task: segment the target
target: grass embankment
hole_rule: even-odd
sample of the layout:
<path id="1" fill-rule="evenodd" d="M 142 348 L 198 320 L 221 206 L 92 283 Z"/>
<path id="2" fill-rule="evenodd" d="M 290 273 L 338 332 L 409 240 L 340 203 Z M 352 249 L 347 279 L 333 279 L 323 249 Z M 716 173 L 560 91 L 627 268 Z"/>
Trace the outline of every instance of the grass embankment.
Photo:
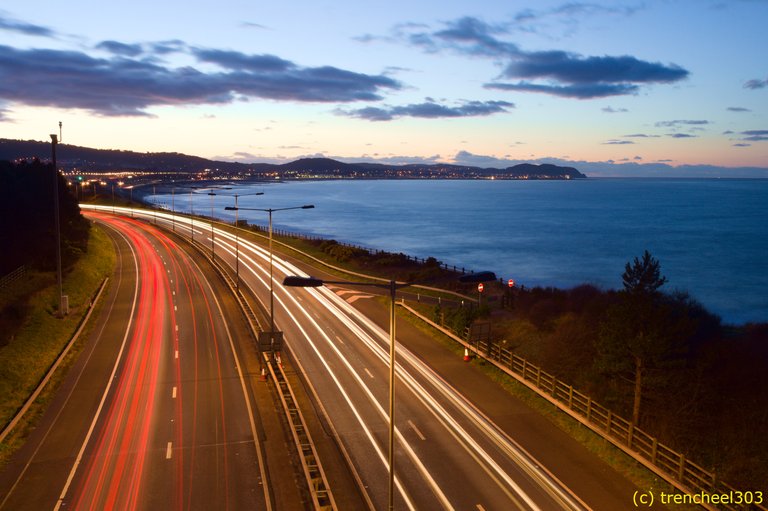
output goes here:
<path id="1" fill-rule="evenodd" d="M 511 396 L 520 400 L 533 410 L 548 420 L 599 458 L 640 488 L 656 492 L 660 490 L 671 492 L 675 491 L 672 486 L 605 439 L 560 410 L 526 386 L 522 384 L 491 363 L 479 358 L 474 358 L 471 363 L 475 365 L 491 380 L 497 383 Z M 435 329 L 405 310 L 398 308 L 397 314 L 459 357 L 463 355 L 464 347 L 451 338 Z M 408 304 L 423 314 L 430 316 L 431 307 L 415 304 Z M 698 509 L 697 506 L 681 506 L 677 507 L 682 511 Z"/>
<path id="2" fill-rule="evenodd" d="M 23 319 L 12 332 L 4 332 L 0 349 L 0 428 L 4 428 L 35 389 L 71 338 L 87 310 L 90 301 L 105 277 L 112 273 L 115 261 L 114 247 L 104 231 L 94 226 L 91 233 L 87 251 L 64 276 L 63 289 L 69 300 L 70 314 L 59 320 L 55 315 L 58 303 L 58 290 L 55 273 L 32 272 L 5 291 L 0 301 L 0 310 L 10 304 L 17 310 L 21 311 Z M 51 396 L 60 378 L 54 377 L 50 386 L 41 395 L 22 421 L 0 446 L 0 464 L 5 463 L 12 452 L 20 445 Z M 78 348 L 68 354 L 65 367 L 73 360 Z"/>

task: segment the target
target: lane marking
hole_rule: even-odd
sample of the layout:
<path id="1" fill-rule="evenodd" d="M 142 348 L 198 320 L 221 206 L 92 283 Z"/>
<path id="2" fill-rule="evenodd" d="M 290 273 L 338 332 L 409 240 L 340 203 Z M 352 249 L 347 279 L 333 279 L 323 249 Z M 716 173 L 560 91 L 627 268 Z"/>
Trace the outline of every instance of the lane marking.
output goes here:
<path id="1" fill-rule="evenodd" d="M 417 427 L 411 420 L 407 421 L 409 425 L 414 431 L 420 439 L 421 440 L 425 442 L 426 438 Z"/>
<path id="2" fill-rule="evenodd" d="M 172 442 L 168 442 L 167 444 L 166 453 L 166 459 L 171 459 L 172 455 Z"/>
<path id="3" fill-rule="evenodd" d="M 374 375 L 367 369 L 369 368 L 364 368 L 364 370 L 368 376 L 372 379 L 374 378 Z"/>
<path id="4" fill-rule="evenodd" d="M 345 344 L 343 340 L 337 335 L 335 337 L 337 341 L 341 343 L 341 344 Z"/>
<path id="5" fill-rule="evenodd" d="M 138 300 L 139 290 L 139 273 L 138 258 L 134 249 L 125 235 L 113 226 L 109 226 L 123 238 L 130 249 L 133 257 L 135 272 L 135 276 L 134 295 L 131 308 L 131 312 L 128 321 L 122 343 L 106 387 L 101 399 L 79 451 L 55 506 L 53 511 L 58 511 L 61 507 L 80 464 L 84 456 L 85 450 L 89 443 L 97 422 L 105 405 L 107 397 L 114 380 L 116 380 L 118 367 L 125 351 L 130 331 L 133 324 L 133 320 Z"/>
<path id="6" fill-rule="evenodd" d="M 177 396 L 177 388 L 175 385 L 172 389 L 172 397 L 174 400 Z"/>
<path id="7" fill-rule="evenodd" d="M 179 331 L 179 327 L 177 323 L 175 326 L 176 333 L 177 332 Z"/>
<path id="8" fill-rule="evenodd" d="M 175 358 L 178 359 L 179 357 L 179 351 L 177 350 L 175 350 Z"/>
<path id="9" fill-rule="evenodd" d="M 177 307 L 178 306 L 174 305 L 174 311 L 177 311 Z"/>
<path id="10" fill-rule="evenodd" d="M 479 511 L 485 511 L 485 509 L 481 504 L 477 504 L 476 507 L 478 510 Z"/>
<path id="11" fill-rule="evenodd" d="M 374 296 L 375 295 L 362 294 L 358 294 L 346 299 L 347 302 L 351 304 L 360 299 L 364 299 L 373 298 Z"/>

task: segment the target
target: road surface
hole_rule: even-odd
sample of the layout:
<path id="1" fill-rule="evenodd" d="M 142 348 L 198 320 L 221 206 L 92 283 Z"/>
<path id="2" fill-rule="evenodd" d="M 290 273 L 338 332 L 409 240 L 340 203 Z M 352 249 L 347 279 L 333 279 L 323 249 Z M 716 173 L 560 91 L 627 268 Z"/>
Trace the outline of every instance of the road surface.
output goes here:
<path id="1" fill-rule="evenodd" d="M 553 427 L 521 413 L 521 418 L 546 432 L 525 446 L 514 436 L 516 428 L 505 419 L 502 426 L 490 416 L 507 417 L 497 413 L 500 406 L 513 410 L 521 407 L 511 397 L 498 394 L 500 402 L 485 404 L 483 409 L 457 389 L 444 373 L 431 369 L 441 362 L 421 359 L 400 343 L 397 348 L 396 380 L 395 509 L 541 509 L 630 509 L 633 487 Z M 269 280 L 269 253 L 262 247 L 200 220 L 195 221 L 162 212 L 149 217 L 183 234 L 191 234 L 205 247 L 215 247 L 216 257 L 235 268 L 235 253 L 242 283 L 253 289 L 264 308 L 269 308 L 269 288 L 274 287 L 275 323 L 284 336 L 330 430 L 336 435 L 372 509 L 387 509 L 388 447 L 389 333 L 350 304 L 349 290 L 324 288 L 310 289 L 283 288 L 280 283 L 285 275 L 306 275 L 302 269 L 284 258 L 273 257 L 274 280 Z M 476 392 L 483 387 L 470 383 L 467 391 Z M 372 299 L 362 296 L 357 302 Z"/>
<path id="2" fill-rule="evenodd" d="M 236 356 L 230 328 L 215 293 L 192 257 L 161 229 L 129 218 L 94 212 L 86 214 L 106 226 L 118 250 L 118 265 L 103 311 L 79 357 L 34 433 L 0 476 L 0 510 L 87 509 L 156 510 L 221 509 L 271 509 L 264 483 L 264 470 L 252 407 Z"/>

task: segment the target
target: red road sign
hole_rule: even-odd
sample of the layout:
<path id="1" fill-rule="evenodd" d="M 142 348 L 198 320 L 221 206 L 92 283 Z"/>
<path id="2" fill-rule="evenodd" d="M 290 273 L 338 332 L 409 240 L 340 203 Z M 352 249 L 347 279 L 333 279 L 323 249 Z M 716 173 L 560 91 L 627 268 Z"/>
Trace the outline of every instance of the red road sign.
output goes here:
<path id="1" fill-rule="evenodd" d="M 509 279 L 508 282 L 508 287 L 513 288 L 515 284 L 515 281 L 513 279 Z"/>
<path id="2" fill-rule="evenodd" d="M 479 283 L 478 286 L 478 292 L 483 292 L 484 288 L 484 287 L 483 283 Z"/>

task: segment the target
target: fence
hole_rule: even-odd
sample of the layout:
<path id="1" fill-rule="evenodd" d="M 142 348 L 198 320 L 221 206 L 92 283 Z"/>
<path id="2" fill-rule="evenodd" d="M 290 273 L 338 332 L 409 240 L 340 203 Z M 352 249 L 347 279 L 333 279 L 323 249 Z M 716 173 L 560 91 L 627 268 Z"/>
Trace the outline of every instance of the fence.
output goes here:
<path id="1" fill-rule="evenodd" d="M 27 266 L 23 265 L 2 277 L 0 280 L 0 289 L 2 289 L 14 282 L 22 278 L 26 273 L 26 267 Z"/>
<path id="2" fill-rule="evenodd" d="M 386 251 L 365 247 L 358 245 L 342 242 L 329 238 L 273 228 L 273 235 L 312 241 L 335 241 L 340 245 L 378 255 L 387 253 Z M 472 273 L 470 270 L 441 262 L 439 262 L 439 267 L 447 271 L 459 272 L 463 274 Z M 428 258 L 421 258 L 405 254 L 401 254 L 409 261 L 425 264 Z M 266 232 L 267 228 L 256 224 L 251 224 L 251 228 Z"/>
<path id="3" fill-rule="evenodd" d="M 657 439 L 574 388 L 507 349 L 493 342 L 481 341 L 470 343 L 461 339 L 447 329 L 436 324 L 404 303 L 399 303 L 403 308 L 473 351 L 522 383 L 625 452 L 684 493 L 690 494 L 730 495 L 732 501 L 738 502 L 739 495 L 745 504 L 751 504 L 754 492 L 741 492 L 719 480 L 715 472 L 709 471 L 687 459 L 684 455 L 660 443 Z M 736 505 L 722 505 L 726 509 L 746 509 Z M 767 510 L 763 505 L 753 503 L 754 509 Z M 708 505 L 703 506 L 709 509 L 718 509 Z M 768 500 L 768 495 L 762 496 Z"/>

